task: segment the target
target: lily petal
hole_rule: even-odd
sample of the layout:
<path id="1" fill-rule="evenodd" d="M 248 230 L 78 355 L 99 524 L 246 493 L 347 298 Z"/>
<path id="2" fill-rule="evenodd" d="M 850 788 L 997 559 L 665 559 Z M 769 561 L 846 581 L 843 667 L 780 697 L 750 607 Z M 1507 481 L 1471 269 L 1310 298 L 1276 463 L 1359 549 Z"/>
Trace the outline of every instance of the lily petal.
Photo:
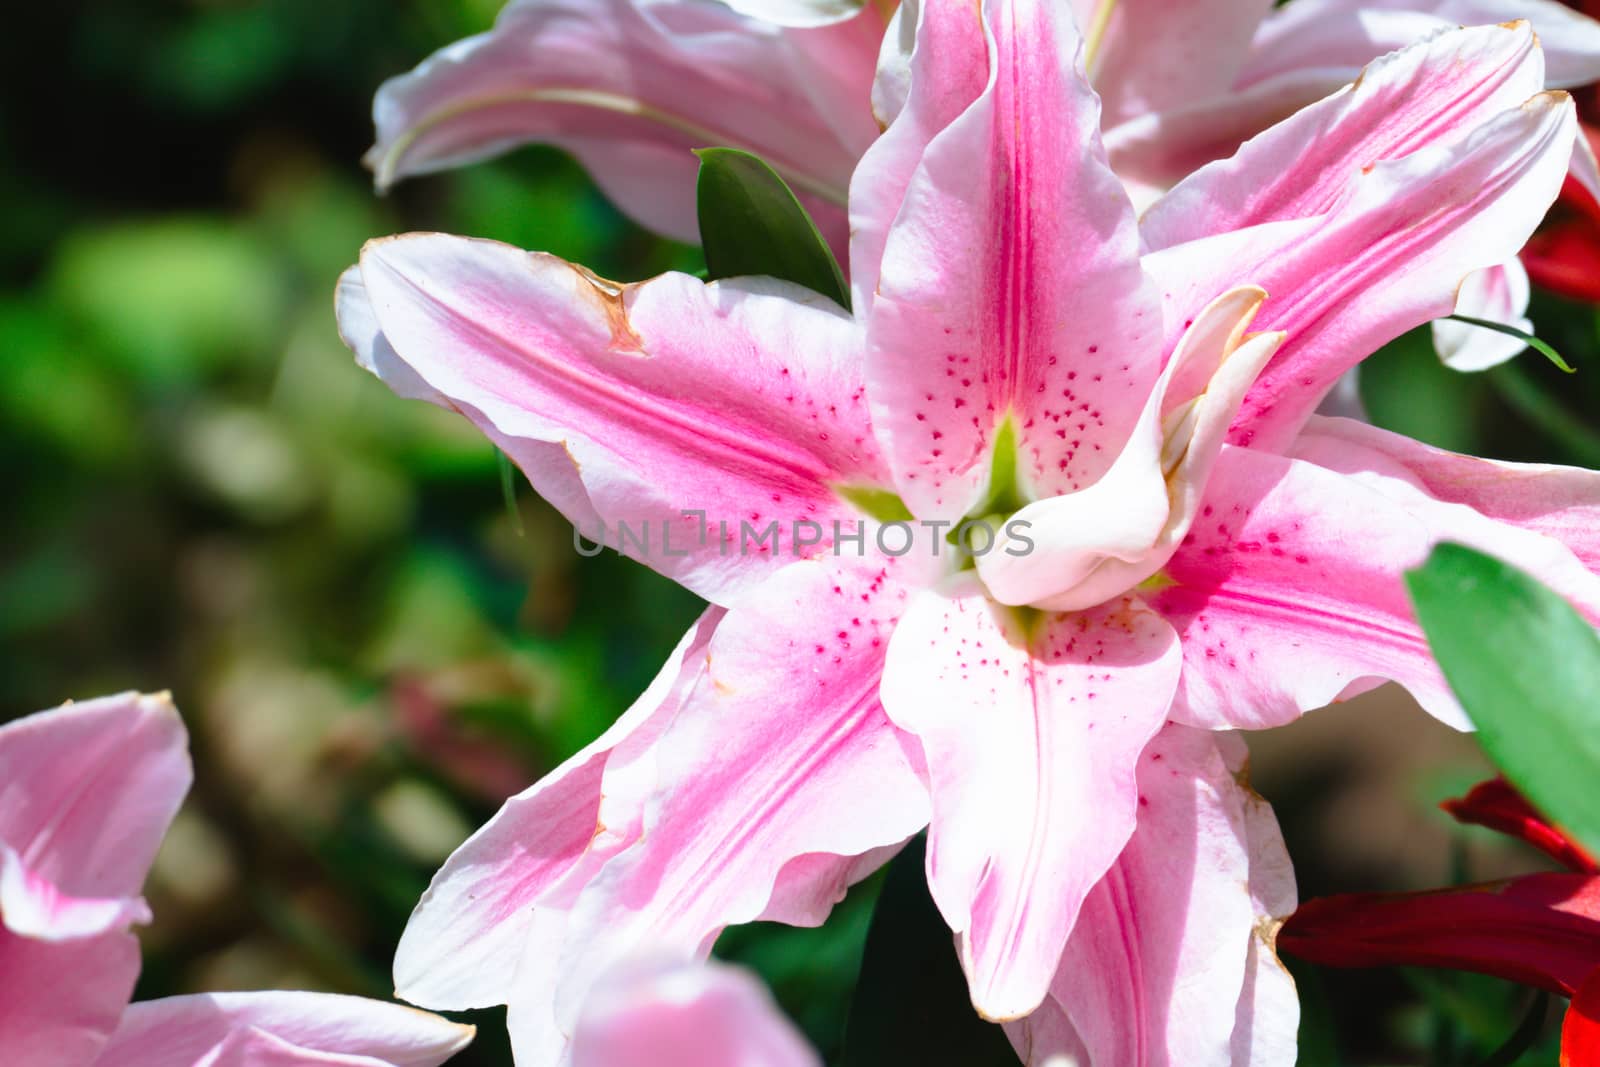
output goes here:
<path id="1" fill-rule="evenodd" d="M 1291 984 L 1286 1005 L 1288 1020 L 1261 1020 L 1288 1035 L 1287 1048 L 1279 1041 L 1270 1060 L 1256 1032 L 1258 966 L 1281 968 L 1267 943 L 1258 960 L 1259 928 L 1276 924 L 1272 913 L 1260 913 L 1255 885 L 1271 884 L 1278 917 L 1293 911 L 1293 881 L 1271 811 L 1235 781 L 1243 746 L 1236 739 L 1169 724 L 1139 758 L 1139 824 L 1125 850 L 1085 902 L 1047 999 L 1038 1012 L 1013 1026 L 1029 1031 L 1030 1064 L 1043 1065 L 1081 1041 L 1084 1065 L 1215 1067 L 1293 1062 L 1296 1007 Z M 1063 1033 L 1070 1033 L 1068 1047 L 1056 1047 Z M 1049 1018 L 1066 1015 L 1070 1028 Z"/>
<path id="2" fill-rule="evenodd" d="M 1549 88 L 1565 88 L 1600 80 L 1600 24 L 1556 0 L 1296 0 L 1295 7 L 1281 6 L 1263 21 L 1252 45 L 1251 57 L 1239 74 L 1236 85 L 1247 86 L 1290 70 L 1319 69 L 1342 82 L 1374 57 L 1401 48 L 1442 29 L 1526 20 L 1540 36 L 1547 59 Z"/>
<path id="3" fill-rule="evenodd" d="M 7 1067 L 58 1067 L 62 1064 L 91 1064 L 118 1025 L 140 972 L 140 948 L 136 937 L 122 930 L 69 940 L 43 940 L 14 933 L 0 923 L 0 1048 L 5 1049 Z"/>
<path id="4" fill-rule="evenodd" d="M 816 29 L 783 29 L 713 4 L 674 0 L 645 4 L 622 0 L 520 0 L 507 6 L 492 31 L 445 47 L 410 73 L 384 83 L 373 104 L 378 141 L 366 156 L 381 189 L 407 175 L 426 173 L 489 157 L 530 141 L 555 144 L 575 154 L 618 205 L 646 226 L 684 241 L 698 242 L 694 188 L 698 162 L 689 150 L 710 145 L 741 147 L 763 157 L 788 179 L 840 253 L 845 249 L 844 194 L 854 164 L 878 132 L 867 101 L 883 20 L 870 6 L 845 23 Z"/>
<path id="5" fill-rule="evenodd" d="M 1600 877 L 1563 872 L 1527 875 L 1500 882 L 1413 893 L 1339 895 L 1306 901 L 1280 930 L 1280 946 L 1305 960 L 1332 966 L 1363 967 L 1395 965 L 1441 967 L 1495 975 L 1571 997 L 1593 970 L 1600 947 Z"/>
<path id="6" fill-rule="evenodd" d="M 180 996 L 131 1004 L 99 1061 L 105 1067 L 240 1067 L 248 1065 L 330 1064 L 393 1067 L 435 1067 L 469 1044 L 475 1028 L 404 1006 L 352 996 L 304 992 L 244 992 Z"/>
<path id="7" fill-rule="evenodd" d="M 0 924 L 14 934 L 43 941 L 66 942 L 124 930 L 134 924 L 148 923 L 151 917 L 147 904 L 139 897 L 84 898 L 65 895 L 54 885 L 25 866 L 16 851 L 0 842 Z"/>
<path id="8" fill-rule="evenodd" d="M 506 1003 L 509 985 L 529 945 L 559 945 L 564 925 L 540 922 L 541 911 L 564 902 L 551 899 L 564 883 L 581 883 L 603 860 L 638 836 L 637 816 L 618 818 L 616 827 L 606 825 L 606 801 L 617 807 L 643 804 L 635 791 L 652 783 L 647 774 L 640 786 L 637 771 L 629 772 L 635 757 L 672 720 L 686 691 L 701 672 L 706 648 L 722 612 L 713 608 L 689 631 L 645 693 L 600 738 L 510 801 L 448 858 L 418 903 L 396 949 L 394 968 L 397 996 L 433 1008 L 456 1010 Z"/>
<path id="9" fill-rule="evenodd" d="M 1137 231 L 1131 206 L 1100 148 L 1098 102 L 1078 66 L 1081 45 L 1064 6 L 1039 0 L 1003 0 L 985 7 L 982 26 L 972 8 L 948 4 L 968 57 L 975 41 L 987 34 L 993 55 L 987 84 L 977 100 L 927 144 L 887 238 L 868 327 L 867 376 L 875 429 L 884 443 L 901 497 L 919 518 L 957 519 L 976 503 L 987 482 L 991 449 L 1002 421 L 1015 418 L 1019 475 L 1039 495 L 1073 491 L 1097 480 L 1121 449 L 1159 372 L 1156 297 L 1139 267 Z"/>
<path id="10" fill-rule="evenodd" d="M 1379 161 L 1353 180 L 1341 203 L 1324 215 L 1272 222 L 1167 248 L 1145 258 L 1146 267 L 1165 283 L 1169 331 L 1174 331 L 1223 288 L 1248 280 L 1274 294 L 1255 325 L 1287 334 L 1281 348 L 1251 390 L 1230 435 L 1233 442 L 1273 450 L 1284 448 L 1342 373 L 1403 331 L 1450 313 L 1464 273 L 1509 259 L 1535 227 L 1561 184 L 1576 127 L 1570 99 L 1544 94 L 1486 123 L 1458 142 L 1430 146 L 1402 158 Z"/>
<path id="11" fill-rule="evenodd" d="M 874 107 L 886 130 L 864 155 L 851 182 L 849 199 L 852 302 L 857 314 L 863 317 L 876 299 L 885 243 L 928 145 L 980 96 L 988 79 L 989 59 L 977 8 L 909 0 L 895 14 L 891 32 L 885 36 L 873 89 Z"/>
<path id="12" fill-rule="evenodd" d="M 983 1015 L 999 1020 L 1020 1018 L 1040 1005 L 1085 898 L 1133 833 L 1138 796 L 1134 770 L 1139 753 L 1164 722 L 1177 679 L 1180 652 L 1170 627 L 1136 600 L 1122 599 L 1084 614 L 1040 616 L 1029 633 L 1018 619 L 980 595 L 951 596 L 928 591 L 915 596 L 895 632 L 883 681 L 883 699 L 892 721 L 921 740 L 931 782 L 934 810 L 927 867 L 933 898 L 956 933 L 974 1004 Z"/>
<path id="13" fill-rule="evenodd" d="M 1072 8 L 1090 45 L 1085 67 L 1102 101 L 1104 124 L 1109 127 L 1128 118 L 1200 99 L 1227 90 L 1246 58 L 1255 29 L 1272 8 L 1272 0 L 1205 0 L 1175 5 L 1160 0 L 1073 0 Z"/>
<path id="14" fill-rule="evenodd" d="M 1473 787 L 1465 797 L 1446 800 L 1439 805 L 1459 822 L 1484 826 L 1520 840 L 1542 851 L 1569 870 L 1600 875 L 1600 865 L 1576 842 L 1542 815 L 1513 787 L 1503 778 L 1497 777 Z"/>
<path id="15" fill-rule="evenodd" d="M 759 277 L 708 284 L 680 273 L 618 287 L 560 260 L 495 243 L 436 235 L 417 235 L 369 243 L 362 257 L 360 280 L 386 344 L 409 368 L 398 388 L 416 395 L 418 379 L 498 440 L 539 445 L 527 474 L 542 493 L 549 479 L 548 446 L 564 447 L 587 492 L 582 501 L 571 491 L 570 477 L 558 478 L 549 495 L 588 538 L 620 548 L 714 602 L 725 602 L 796 558 L 827 551 L 834 521 L 852 529 L 863 516 L 834 492 L 835 485 L 884 485 L 887 481 L 868 423 L 856 326 L 842 308 L 797 286 Z M 823 539 L 801 547 L 795 528 L 798 521 L 813 522 Z M 368 311 L 347 304 L 351 336 L 359 339 Z M 588 514 L 599 514 L 605 530 L 581 528 Z M 369 344 L 376 370 L 384 371 L 379 345 Z"/>
<path id="16" fill-rule="evenodd" d="M 1231 446 L 1222 451 L 1199 519 L 1163 573 L 1166 585 L 1147 598 L 1182 634 L 1185 666 L 1174 717 L 1195 725 L 1257 727 L 1285 723 L 1299 714 L 1388 680 L 1399 681 L 1432 715 L 1463 729 L 1468 723 L 1438 671 L 1413 615 L 1401 578 L 1403 569 L 1421 562 L 1434 543 L 1447 537 L 1520 564 L 1567 591 L 1581 607 L 1600 614 L 1600 580 L 1557 540 L 1486 517 L 1470 508 L 1434 499 L 1408 480 L 1375 469 L 1338 473 L 1319 461 L 1362 463 L 1361 457 L 1341 457 L 1341 450 L 1305 443 L 1295 460 Z"/>
<path id="17" fill-rule="evenodd" d="M 1372 61 L 1355 81 L 1248 140 L 1228 158 L 1199 169 L 1153 206 L 1141 221 L 1142 234 L 1152 250 L 1264 223 L 1322 216 L 1349 198 L 1376 163 L 1406 157 L 1429 146 L 1458 142 L 1477 127 L 1519 107 L 1543 89 L 1544 66 L 1537 39 L 1526 22 L 1436 33 L 1411 47 Z"/>
<path id="18" fill-rule="evenodd" d="M 892 728 L 879 703 L 878 686 L 889 630 L 903 606 L 905 593 L 883 562 L 840 560 L 794 563 L 728 612 L 709 644 L 707 665 L 653 751 L 659 785 L 647 808 L 641 839 L 607 863 L 582 891 L 574 908 L 556 1012 L 569 1034 L 585 997 L 604 970 L 643 948 L 703 957 L 723 927 L 763 918 L 804 926 L 820 923 L 851 881 L 868 873 L 860 857 L 884 858 L 886 846 L 897 845 L 927 824 L 928 798 L 911 740 Z"/>
<path id="19" fill-rule="evenodd" d="M 48 882 L 58 893 L 81 898 L 124 898 L 137 896 L 167 828 L 192 780 L 186 735 L 176 710 L 167 696 L 124 693 L 41 712 L 0 727 L 0 839 L 34 878 Z"/>
<path id="20" fill-rule="evenodd" d="M 1506 324 L 1530 335 L 1535 331 L 1526 314 L 1530 293 L 1528 274 L 1517 257 L 1497 266 L 1473 272 L 1462 283 L 1455 306 L 1455 314 Z M 1457 371 L 1469 372 L 1487 369 L 1513 359 L 1527 348 L 1527 344 L 1519 338 L 1469 324 L 1450 320 L 1436 320 L 1431 326 L 1435 348 L 1446 365 Z"/>
<path id="21" fill-rule="evenodd" d="M 1591 571 L 1600 572 L 1600 472 L 1578 467 L 1496 461 L 1449 452 L 1359 421 L 1318 416 L 1309 420 L 1294 453 L 1332 470 L 1353 474 L 1375 472 L 1414 486 L 1438 501 L 1465 506 L 1494 521 L 1543 535 L 1566 546 Z"/>
<path id="22" fill-rule="evenodd" d="M 777 1008 L 768 992 L 754 976 L 739 968 L 717 963 L 691 964 L 666 962 L 626 966 L 600 981 L 585 1006 L 572 1045 L 572 1067 L 820 1067 L 821 1060 Z"/>

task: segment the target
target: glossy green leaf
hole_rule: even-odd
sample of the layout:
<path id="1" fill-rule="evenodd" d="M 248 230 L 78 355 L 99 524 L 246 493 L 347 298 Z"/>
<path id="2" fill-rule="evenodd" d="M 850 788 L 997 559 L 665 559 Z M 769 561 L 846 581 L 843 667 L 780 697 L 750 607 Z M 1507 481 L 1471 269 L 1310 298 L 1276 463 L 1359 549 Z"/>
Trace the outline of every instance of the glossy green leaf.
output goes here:
<path id="1" fill-rule="evenodd" d="M 972 1006 L 950 932 L 927 891 L 923 839 L 918 836 L 892 861 L 868 934 L 861 971 L 846 1030 L 842 1067 L 883 1067 L 890 1064 L 949 1064 L 964 1067 L 1016 1067 L 1017 1057 L 1000 1026 L 981 1019 Z"/>
<path id="2" fill-rule="evenodd" d="M 759 158 L 747 152 L 728 148 L 697 149 L 701 163 L 697 185 L 698 220 L 710 279 L 755 275 L 765 275 L 800 284 L 849 308 L 849 296 L 840 267 L 809 215 L 780 176 Z"/>
<path id="3" fill-rule="evenodd" d="M 1441 543 L 1422 567 L 1408 573 L 1407 581 L 1420 621 L 1445 675 L 1479 733 L 1480 743 L 1503 772 L 1538 808 L 1592 850 L 1600 846 L 1600 793 L 1593 786 L 1600 769 L 1600 636 L 1560 595 L 1513 567 L 1463 546 Z"/>

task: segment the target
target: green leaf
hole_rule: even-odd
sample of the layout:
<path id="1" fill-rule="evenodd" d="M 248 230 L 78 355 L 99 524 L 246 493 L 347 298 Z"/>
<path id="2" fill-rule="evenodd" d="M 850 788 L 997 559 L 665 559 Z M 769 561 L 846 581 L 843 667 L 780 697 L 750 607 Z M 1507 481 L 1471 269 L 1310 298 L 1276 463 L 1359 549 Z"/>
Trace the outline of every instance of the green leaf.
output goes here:
<path id="1" fill-rule="evenodd" d="M 1532 334 L 1510 325 L 1489 320 L 1455 314 L 1451 314 L 1447 319 L 1505 334 L 1519 339 L 1542 354 L 1556 366 L 1566 373 L 1575 373 L 1575 368 L 1568 364 L 1552 346 Z"/>
<path id="2" fill-rule="evenodd" d="M 1531 802 L 1592 851 L 1600 847 L 1600 791 L 1593 788 L 1600 771 L 1600 636 L 1562 597 L 1517 569 L 1459 544 L 1440 544 L 1421 567 L 1409 572 L 1406 579 L 1421 623 L 1448 682 L 1479 732 L 1479 741 L 1506 776 Z"/>
<path id="3" fill-rule="evenodd" d="M 882 1067 L 889 1064 L 955 1064 L 964 1067 L 1016 1067 L 1017 1057 L 1000 1026 L 981 1019 L 972 1007 L 951 934 L 928 893 L 924 868 L 924 843 L 919 836 L 892 862 L 868 932 L 862 967 L 848 1021 L 841 1067 Z"/>
<path id="4" fill-rule="evenodd" d="M 747 152 L 728 148 L 697 149 L 701 163 L 697 185 L 698 220 L 710 279 L 755 275 L 765 275 L 800 284 L 849 309 L 850 299 L 840 267 L 809 215 L 780 176 L 759 158 Z"/>

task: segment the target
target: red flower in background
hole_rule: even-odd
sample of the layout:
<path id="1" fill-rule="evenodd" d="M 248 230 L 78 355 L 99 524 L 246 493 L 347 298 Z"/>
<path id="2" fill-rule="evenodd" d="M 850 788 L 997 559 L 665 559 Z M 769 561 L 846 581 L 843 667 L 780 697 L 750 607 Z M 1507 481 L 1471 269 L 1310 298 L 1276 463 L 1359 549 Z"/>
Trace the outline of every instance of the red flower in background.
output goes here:
<path id="1" fill-rule="evenodd" d="M 1278 933 L 1277 946 L 1311 962 L 1340 967 L 1419 966 L 1465 970 L 1505 978 L 1571 998 L 1562 1033 L 1561 1067 L 1600 1066 L 1600 868 L 1589 853 L 1543 816 L 1501 778 L 1477 785 L 1466 797 L 1440 805 L 1459 821 L 1488 827 L 1530 843 L 1569 869 L 1462 887 L 1410 893 L 1338 895 L 1306 901 Z"/>
<path id="2" fill-rule="evenodd" d="M 1530 238 L 1521 255 L 1531 281 L 1543 288 L 1574 299 L 1600 303 L 1600 203 L 1576 181 L 1569 177 L 1545 224 Z M 1590 90 L 1579 95 L 1583 131 L 1595 151 L 1600 152 L 1600 91 Z"/>

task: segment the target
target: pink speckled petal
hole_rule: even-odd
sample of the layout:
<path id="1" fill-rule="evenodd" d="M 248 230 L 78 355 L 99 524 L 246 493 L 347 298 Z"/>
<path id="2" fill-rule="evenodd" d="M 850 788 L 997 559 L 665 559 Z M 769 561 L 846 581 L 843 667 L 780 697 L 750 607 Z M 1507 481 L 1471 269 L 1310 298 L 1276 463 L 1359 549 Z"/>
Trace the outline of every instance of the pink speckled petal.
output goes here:
<path id="1" fill-rule="evenodd" d="M 1099 141 L 1097 99 L 1076 64 L 1082 46 L 1063 6 L 1038 0 L 1005 0 L 986 7 L 987 26 L 978 22 L 974 8 L 948 4 L 964 64 L 957 73 L 969 78 L 972 44 L 988 33 L 992 58 L 988 83 L 976 101 L 927 143 L 888 235 L 868 329 L 867 376 L 875 428 L 886 449 L 902 498 L 920 518 L 955 519 L 966 512 L 984 491 L 995 432 L 1009 414 L 1016 421 L 1020 476 L 1040 495 L 1072 491 L 1096 481 L 1121 449 L 1158 374 L 1159 315 L 1155 295 L 1139 266 L 1137 229 L 1128 197 L 1107 165 Z M 912 99 L 893 130 L 910 117 L 922 83 L 913 77 Z"/>
<path id="2" fill-rule="evenodd" d="M 640 758 L 678 709 L 686 691 L 703 672 L 705 650 L 722 612 L 713 608 L 689 631 L 647 691 L 599 738 L 527 790 L 512 799 L 444 863 L 416 907 L 395 951 L 394 971 L 397 995 L 426 1007 L 455 1010 L 505 1004 L 521 959 L 531 945 L 553 953 L 561 943 L 564 910 L 572 895 L 604 860 L 637 838 L 644 793 L 652 782 L 648 761 Z"/>
<path id="3" fill-rule="evenodd" d="M 723 927 L 760 918 L 804 925 L 819 924 L 850 882 L 866 873 L 862 855 L 884 859 L 886 846 L 896 845 L 927 824 L 928 797 L 914 757 L 915 743 L 889 725 L 877 693 L 888 635 L 906 594 L 882 564 L 837 560 L 795 563 L 729 612 L 711 642 L 704 673 L 653 750 L 658 783 L 638 843 L 606 864 L 584 889 L 573 910 L 556 1015 L 568 1032 L 596 978 L 617 961 L 644 949 L 703 956 Z"/>
<path id="4" fill-rule="evenodd" d="M 683 274 L 668 274 L 638 285 L 615 286 L 563 261 L 490 242 L 435 235 L 415 235 L 370 243 L 361 258 L 361 288 L 345 285 L 347 334 L 378 370 L 404 365 L 397 387 L 403 394 L 440 396 L 532 464 L 526 473 L 539 489 L 552 482 L 549 447 L 564 447 L 572 465 L 552 483 L 550 497 L 595 542 L 603 532 L 583 523 L 592 514 L 604 520 L 606 541 L 715 602 L 725 603 L 794 559 L 827 551 L 837 521 L 848 533 L 861 515 L 834 492 L 835 484 L 882 485 L 888 481 L 867 419 L 857 325 L 841 308 L 797 286 L 758 277 L 707 284 Z M 368 340 L 374 320 L 387 347 Z M 574 469 L 585 493 L 573 492 Z"/>
<path id="5" fill-rule="evenodd" d="M 666 962 L 629 964 L 604 976 L 585 1004 L 572 1044 L 572 1067 L 821 1067 L 821 1060 L 779 1010 L 758 980 L 746 971 L 720 963 L 696 964 Z"/>
<path id="6" fill-rule="evenodd" d="M 416 1009 L 361 997 L 305 992 L 274 991 L 201 994 L 131 1004 L 96 1067 L 289 1067 L 296 1064 L 348 1067 L 436 1067 L 470 1043 L 475 1029 Z"/>
<path id="7" fill-rule="evenodd" d="M 878 133 L 867 102 L 883 20 L 870 6 L 843 24 L 814 29 L 784 29 L 709 3 L 666 0 L 645 4 L 624 0 L 519 0 L 506 6 L 493 31 L 449 45 L 407 74 L 384 83 L 373 104 L 378 140 L 366 158 L 382 188 L 400 178 L 472 162 L 530 142 L 552 143 L 573 152 L 614 200 L 641 223 L 683 241 L 698 241 L 694 189 L 698 163 L 690 149 L 715 145 L 740 147 L 762 156 L 789 180 L 841 254 L 845 248 L 844 196 L 853 166 Z"/>
<path id="8" fill-rule="evenodd" d="M 1138 793 L 1133 770 L 1139 753 L 1165 720 L 1179 672 L 1179 649 L 1171 628 L 1139 602 L 1124 598 L 1083 614 L 1041 616 L 1030 634 L 1013 614 L 978 595 L 917 594 L 894 635 L 883 684 L 884 704 L 895 724 L 919 738 L 926 756 L 934 806 L 927 861 L 932 896 L 957 935 L 975 1006 L 991 1019 L 1018 1019 L 1040 1005 L 1086 895 L 1115 860 L 1133 830 Z"/>
<path id="9" fill-rule="evenodd" d="M 1173 584 L 1149 595 L 1150 601 L 1182 634 L 1185 666 L 1174 716 L 1198 725 L 1263 727 L 1287 722 L 1301 713 L 1389 679 L 1402 683 L 1432 714 L 1455 726 L 1467 724 L 1438 671 L 1412 613 L 1402 582 L 1403 569 L 1420 564 L 1434 543 L 1447 538 L 1513 561 L 1563 590 L 1593 617 L 1600 618 L 1600 580 L 1556 539 L 1488 518 L 1468 507 L 1436 500 L 1403 474 L 1306 440 L 1295 460 L 1235 447 L 1223 450 L 1198 521 L 1163 573 Z M 1354 463 L 1367 469 L 1339 474 L 1323 462 Z"/>

